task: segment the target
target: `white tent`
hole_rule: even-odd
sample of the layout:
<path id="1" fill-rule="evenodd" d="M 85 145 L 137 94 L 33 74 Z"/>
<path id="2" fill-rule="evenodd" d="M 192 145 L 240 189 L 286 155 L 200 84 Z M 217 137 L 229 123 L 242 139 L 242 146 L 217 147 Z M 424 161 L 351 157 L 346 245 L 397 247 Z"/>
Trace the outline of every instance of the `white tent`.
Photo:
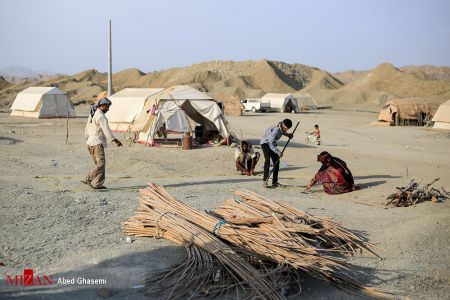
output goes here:
<path id="1" fill-rule="evenodd" d="M 301 111 L 296 98 L 291 94 L 268 93 L 261 97 L 261 107 L 263 107 L 263 103 L 267 105 L 268 104 L 270 104 L 270 110 L 282 112 L 289 112 L 293 111 L 297 113 Z"/>
<path id="2" fill-rule="evenodd" d="M 67 94 L 63 91 L 54 87 L 30 87 L 17 94 L 11 109 L 12 111 L 10 115 L 13 116 L 41 118 L 75 117 L 75 110 Z"/>
<path id="3" fill-rule="evenodd" d="M 139 132 L 139 142 L 151 144 L 157 131 L 164 126 L 166 131 L 173 133 L 183 133 L 187 131 L 193 132 L 192 123 L 198 124 L 203 126 L 204 130 L 213 130 L 218 131 L 223 138 L 228 138 L 231 134 L 224 115 L 222 111 L 214 99 L 207 94 L 186 85 L 178 85 L 166 89 L 150 97 L 146 103 L 142 113 L 132 126 L 131 131 Z M 153 115 L 151 114 L 153 104 L 157 107 L 157 113 Z"/>
<path id="4" fill-rule="evenodd" d="M 113 131 L 127 131 L 131 125 L 138 117 L 141 113 L 147 100 L 151 96 L 163 90 L 163 88 L 126 88 L 108 98 L 113 102 L 107 115 L 110 126 Z"/>
<path id="5" fill-rule="evenodd" d="M 311 94 L 304 92 L 300 92 L 298 93 L 294 93 L 294 95 L 297 99 L 300 106 L 302 110 L 317 110 L 319 107 L 315 99 Z"/>
<path id="6" fill-rule="evenodd" d="M 434 123 L 433 128 L 442 129 L 450 129 L 450 100 L 449 100 L 444 103 L 440 105 L 437 111 L 434 115 L 432 119 Z"/>

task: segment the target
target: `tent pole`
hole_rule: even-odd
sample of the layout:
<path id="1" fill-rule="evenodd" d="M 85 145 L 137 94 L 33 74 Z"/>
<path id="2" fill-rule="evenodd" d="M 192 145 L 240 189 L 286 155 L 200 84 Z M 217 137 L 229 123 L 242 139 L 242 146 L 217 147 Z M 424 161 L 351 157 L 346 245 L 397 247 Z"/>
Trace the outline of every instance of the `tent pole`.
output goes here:
<path id="1" fill-rule="evenodd" d="M 66 117 L 66 144 L 68 144 L 69 127 L 69 108 L 68 110 L 69 103 L 69 99 L 67 99 L 68 101 L 66 103 L 67 114 Z"/>
<path id="2" fill-rule="evenodd" d="M 109 20 L 109 24 L 108 28 L 109 28 L 108 34 L 109 32 L 108 39 L 108 96 L 109 98 L 112 94 L 112 43 L 111 24 L 111 20 Z"/>

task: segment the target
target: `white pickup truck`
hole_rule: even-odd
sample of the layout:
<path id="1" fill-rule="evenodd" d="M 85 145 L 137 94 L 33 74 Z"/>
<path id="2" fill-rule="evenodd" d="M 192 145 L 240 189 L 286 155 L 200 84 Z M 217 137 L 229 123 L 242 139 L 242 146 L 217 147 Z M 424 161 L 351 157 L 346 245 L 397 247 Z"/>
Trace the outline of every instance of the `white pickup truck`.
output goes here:
<path id="1" fill-rule="evenodd" d="M 257 112 L 261 111 L 261 99 L 259 98 L 246 98 L 248 99 L 243 99 L 242 98 L 241 103 L 244 107 L 244 111 L 248 111 Z"/>

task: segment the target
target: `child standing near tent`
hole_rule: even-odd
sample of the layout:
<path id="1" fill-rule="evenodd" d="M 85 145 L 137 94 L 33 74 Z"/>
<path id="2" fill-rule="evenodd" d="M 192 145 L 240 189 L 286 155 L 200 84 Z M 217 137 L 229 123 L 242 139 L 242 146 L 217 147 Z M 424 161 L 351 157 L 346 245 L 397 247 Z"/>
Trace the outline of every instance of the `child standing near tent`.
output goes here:
<path id="1" fill-rule="evenodd" d="M 105 178 L 105 156 L 104 149 L 107 145 L 107 140 L 115 142 L 118 147 L 122 147 L 122 143 L 113 135 L 108 123 L 108 121 L 105 115 L 108 111 L 112 103 L 109 99 L 103 98 L 95 105 L 91 106 L 90 116 L 89 116 L 85 131 L 86 142 L 88 150 L 94 161 L 95 165 L 93 168 L 81 182 L 90 186 L 95 189 L 107 189 L 103 185 Z"/>

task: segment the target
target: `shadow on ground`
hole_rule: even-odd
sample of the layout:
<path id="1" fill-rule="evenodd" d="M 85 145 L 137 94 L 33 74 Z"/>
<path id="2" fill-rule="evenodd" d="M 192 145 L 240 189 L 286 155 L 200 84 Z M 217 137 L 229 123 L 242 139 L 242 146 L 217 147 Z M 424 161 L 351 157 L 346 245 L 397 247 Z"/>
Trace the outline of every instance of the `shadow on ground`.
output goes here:
<path id="1" fill-rule="evenodd" d="M 22 142 L 22 140 L 17 139 L 9 137 L 4 137 L 0 136 L 0 143 L 1 145 L 2 141 L 6 141 L 9 144 L 16 144 Z"/>
<path id="2" fill-rule="evenodd" d="M 384 180 L 380 181 L 376 181 L 364 183 L 357 183 L 355 184 L 361 188 L 361 189 L 365 189 L 381 185 L 387 182 L 385 181 L 387 180 Z"/>
<path id="3" fill-rule="evenodd" d="M 163 246 L 153 250 L 138 252 L 104 260 L 94 266 L 73 270 L 63 273 L 53 274 L 53 285 L 49 287 L 0 287 L 0 299 L 66 299 L 70 300 L 81 299 L 85 300 L 106 298 L 111 299 L 166 299 L 170 289 L 166 289 L 162 294 L 156 294 L 143 285 L 143 281 L 145 277 L 165 268 L 173 269 L 174 263 L 181 263 L 186 259 L 184 247 L 179 246 Z M 368 299 L 356 294 L 350 294 L 323 281 L 312 277 L 306 273 L 300 272 L 302 290 L 300 294 L 302 299 L 336 299 L 340 300 L 349 299 Z M 378 277 L 378 274 L 393 278 L 392 272 L 382 270 L 375 274 L 375 269 L 353 266 L 357 273 L 357 279 L 364 284 L 372 284 L 383 283 Z M 71 279 L 86 278 L 106 278 L 106 284 L 94 285 L 82 285 L 78 284 L 68 285 L 57 284 L 59 278 Z M 219 299 L 236 299 L 236 294 L 231 290 L 228 295 L 225 295 Z M 297 299 L 298 295 L 287 298 Z M 402 277 L 396 271 L 397 278 Z M 356 274 L 347 274 L 356 278 Z"/>
<path id="4" fill-rule="evenodd" d="M 400 178 L 401 176 L 384 175 L 381 175 L 377 174 L 375 175 L 370 175 L 358 176 L 354 176 L 354 179 L 362 180 L 363 179 L 370 179 L 387 178 Z"/>
<path id="5" fill-rule="evenodd" d="M 236 183 L 254 181 L 261 181 L 261 179 L 249 177 L 250 176 L 242 176 L 241 178 L 237 179 L 232 179 L 216 180 L 196 181 L 187 182 L 170 184 L 165 184 L 162 186 L 167 187 L 180 187 L 198 185 L 220 184 L 223 183 Z"/>
<path id="6" fill-rule="evenodd" d="M 306 144 L 302 144 L 291 141 L 290 140 L 288 147 L 286 148 L 316 148 L 318 147 L 308 145 Z M 260 139 L 247 139 L 247 141 L 251 142 L 254 148 L 260 148 Z M 284 147 L 285 143 L 286 145 L 287 140 L 282 140 L 278 141 L 278 146 L 280 147 Z M 294 138 L 295 140 L 295 137 Z"/>

